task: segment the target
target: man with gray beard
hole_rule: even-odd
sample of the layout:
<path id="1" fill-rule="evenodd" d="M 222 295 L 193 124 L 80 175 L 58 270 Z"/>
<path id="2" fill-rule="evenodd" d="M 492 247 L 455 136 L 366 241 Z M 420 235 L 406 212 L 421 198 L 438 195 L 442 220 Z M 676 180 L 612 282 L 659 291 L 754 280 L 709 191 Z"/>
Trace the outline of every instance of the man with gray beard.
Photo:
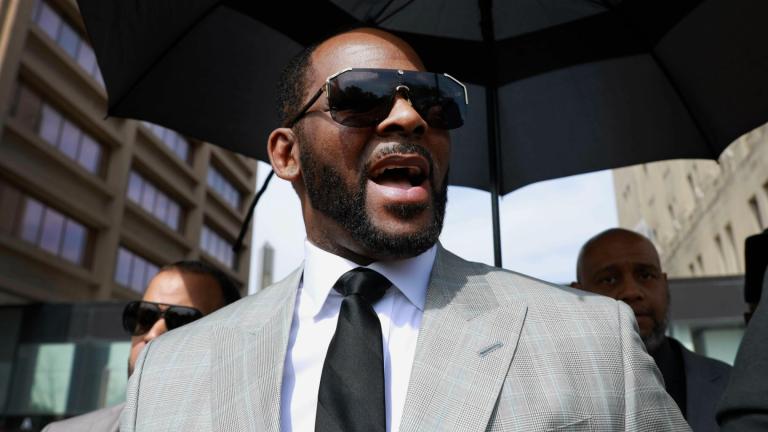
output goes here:
<path id="1" fill-rule="evenodd" d="M 693 353 L 676 340 L 666 336 L 670 295 L 666 275 L 661 269 L 659 256 L 652 242 L 640 234 L 624 229 L 617 228 L 604 231 L 587 241 L 580 251 L 577 267 L 577 282 L 573 282 L 571 286 L 611 297 L 625 302 L 633 309 L 643 342 L 662 373 L 666 389 L 676 402 L 694 431 L 718 431 L 714 415 L 716 406 L 728 381 L 731 367 L 725 363 Z"/>

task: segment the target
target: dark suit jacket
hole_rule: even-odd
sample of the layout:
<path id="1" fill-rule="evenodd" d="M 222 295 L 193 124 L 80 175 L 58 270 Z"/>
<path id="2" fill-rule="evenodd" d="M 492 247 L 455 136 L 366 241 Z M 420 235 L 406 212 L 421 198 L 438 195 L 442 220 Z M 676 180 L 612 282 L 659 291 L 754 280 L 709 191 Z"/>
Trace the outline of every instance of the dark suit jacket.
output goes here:
<path id="1" fill-rule="evenodd" d="M 686 412 L 687 420 L 694 432 L 715 432 L 719 430 L 718 426 L 715 420 L 715 413 L 717 405 L 728 383 L 731 367 L 726 363 L 697 354 L 687 349 L 674 339 L 670 338 L 670 342 L 679 346 L 682 353 L 686 377 Z"/>

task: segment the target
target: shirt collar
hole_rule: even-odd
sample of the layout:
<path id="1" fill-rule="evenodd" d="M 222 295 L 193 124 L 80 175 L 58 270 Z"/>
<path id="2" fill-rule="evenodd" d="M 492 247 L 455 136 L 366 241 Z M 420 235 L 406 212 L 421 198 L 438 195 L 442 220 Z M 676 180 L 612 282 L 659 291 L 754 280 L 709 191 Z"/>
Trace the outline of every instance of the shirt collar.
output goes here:
<path id="1" fill-rule="evenodd" d="M 312 302 L 311 310 L 313 316 L 317 315 L 321 309 L 339 277 L 348 271 L 361 266 L 351 261 L 323 250 L 306 240 L 305 245 L 305 259 L 302 288 Z M 378 262 L 365 266 L 378 272 L 389 279 L 392 283 L 414 306 L 423 312 L 427 289 L 436 253 L 436 248 L 434 244 L 430 249 L 417 256 L 401 260 Z"/>

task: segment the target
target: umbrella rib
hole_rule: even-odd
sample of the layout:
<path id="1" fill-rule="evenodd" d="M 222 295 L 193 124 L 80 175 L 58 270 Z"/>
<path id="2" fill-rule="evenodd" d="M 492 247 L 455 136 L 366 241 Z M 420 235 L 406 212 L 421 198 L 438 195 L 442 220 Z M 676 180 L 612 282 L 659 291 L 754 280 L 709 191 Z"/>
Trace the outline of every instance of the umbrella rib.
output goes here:
<path id="1" fill-rule="evenodd" d="M 379 19 L 378 15 L 375 19 L 375 21 L 379 24 L 380 24 L 386 21 L 404 9 L 412 4 L 414 0 L 409 0 L 401 6 L 396 9 L 389 14 L 379 20 Z M 387 6 L 392 3 L 392 0 L 391 0 L 388 5 L 384 8 L 382 10 L 379 15 L 385 11 Z"/>
<path id="2" fill-rule="evenodd" d="M 678 87 L 677 82 L 657 56 L 652 48 L 649 53 L 661 71 L 670 83 L 673 90 L 677 96 L 683 107 L 688 114 L 696 130 L 698 131 L 714 159 L 717 160 L 719 156 L 719 152 L 716 152 L 713 148 L 713 140 L 710 140 L 702 124 L 698 120 L 683 94 L 681 92 Z"/>
<path id="3" fill-rule="evenodd" d="M 118 106 L 124 101 L 127 96 L 133 92 L 133 91 L 167 55 L 175 47 L 206 17 L 221 3 L 216 2 L 206 10 L 185 29 L 172 43 L 167 45 L 165 49 L 152 61 L 149 67 L 145 68 L 142 72 L 113 105 L 109 107 L 108 114 L 113 114 Z"/>

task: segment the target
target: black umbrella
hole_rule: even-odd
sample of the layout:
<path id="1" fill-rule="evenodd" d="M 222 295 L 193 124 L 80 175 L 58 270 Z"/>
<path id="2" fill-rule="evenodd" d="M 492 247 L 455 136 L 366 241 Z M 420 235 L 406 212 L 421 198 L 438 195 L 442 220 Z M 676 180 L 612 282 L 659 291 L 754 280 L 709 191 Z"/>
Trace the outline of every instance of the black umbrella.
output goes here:
<path id="1" fill-rule="evenodd" d="M 764 22 L 768 9 L 766 0 L 526 0 L 508 1 L 428 0 L 359 0 L 258 2 L 254 0 L 78 0 L 109 93 L 109 115 L 144 119 L 261 160 L 266 160 L 265 139 L 277 124 L 274 85 L 285 62 L 303 47 L 343 28 L 365 23 L 392 31 L 412 43 L 431 71 L 448 72 L 469 84 L 470 109 L 466 125 L 453 133 L 452 183 L 491 191 L 496 265 L 501 265 L 497 196 L 533 182 L 602 169 L 673 158 L 716 158 L 734 138 L 768 121 L 768 29 Z"/>

